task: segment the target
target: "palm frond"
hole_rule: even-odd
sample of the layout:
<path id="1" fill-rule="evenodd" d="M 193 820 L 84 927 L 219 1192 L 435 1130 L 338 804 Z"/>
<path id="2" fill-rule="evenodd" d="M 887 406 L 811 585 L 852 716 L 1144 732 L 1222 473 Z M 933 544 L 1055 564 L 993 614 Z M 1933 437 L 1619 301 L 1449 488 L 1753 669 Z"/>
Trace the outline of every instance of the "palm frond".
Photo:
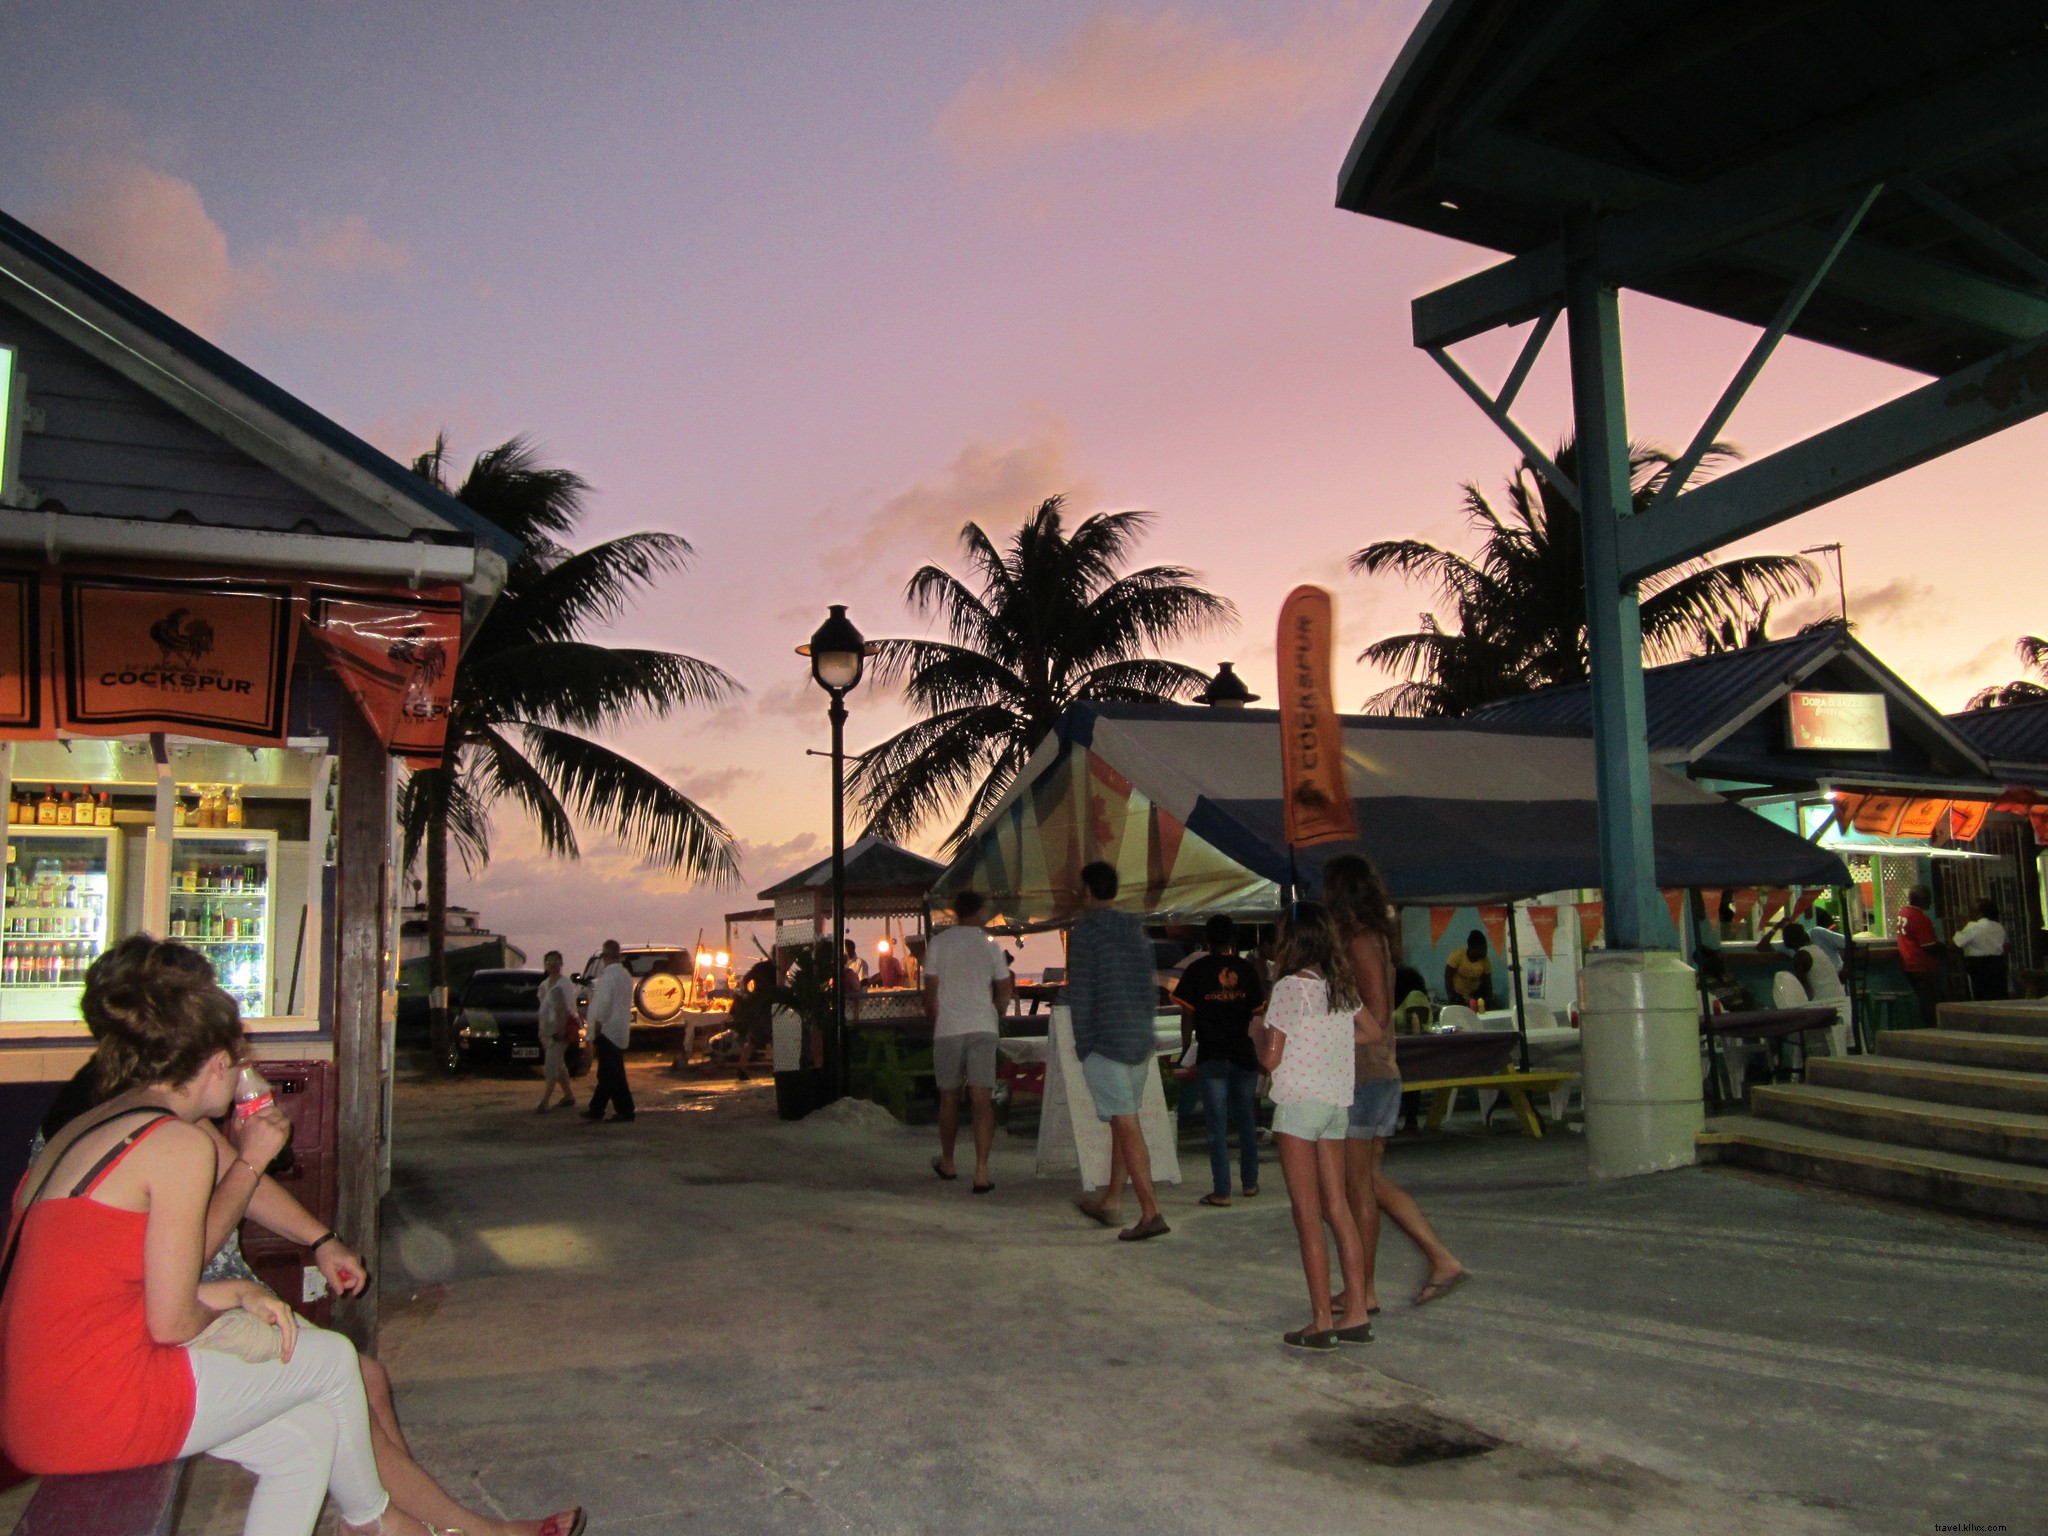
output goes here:
<path id="1" fill-rule="evenodd" d="M 550 641 L 505 649 L 481 658 L 467 658 L 458 675 L 454 706 L 459 719 L 483 722 L 535 722 L 587 730 L 619 725 L 637 716 L 662 714 L 681 705 L 713 706 L 729 701 L 743 691 L 734 679 L 712 664 L 678 653 L 602 646 L 578 641 Z"/>
<path id="2" fill-rule="evenodd" d="M 740 876 L 731 833 L 716 817 L 654 773 L 605 746 L 582 737 L 531 724 L 522 729 L 524 756 L 577 819 L 599 827 L 644 857 L 651 866 L 677 871 L 706 884 L 731 884 Z"/>

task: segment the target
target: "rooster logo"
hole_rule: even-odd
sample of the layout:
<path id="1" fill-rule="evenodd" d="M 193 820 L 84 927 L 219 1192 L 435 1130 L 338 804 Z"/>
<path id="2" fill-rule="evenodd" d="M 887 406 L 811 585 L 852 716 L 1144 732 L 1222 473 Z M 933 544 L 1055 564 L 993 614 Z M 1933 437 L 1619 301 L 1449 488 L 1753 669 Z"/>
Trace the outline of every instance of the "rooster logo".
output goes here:
<path id="1" fill-rule="evenodd" d="M 439 680 L 446 668 L 447 654 L 445 645 L 441 641 L 426 639 L 424 629 L 414 628 L 404 636 L 391 642 L 386 655 L 394 662 L 414 670 L 418 684 L 429 688 Z"/>
<path id="2" fill-rule="evenodd" d="M 213 650 L 215 638 L 212 626 L 205 619 L 190 616 L 190 610 L 179 606 L 150 626 L 148 633 L 160 650 L 162 665 L 167 669 L 180 657 L 189 665 L 196 665 Z"/>

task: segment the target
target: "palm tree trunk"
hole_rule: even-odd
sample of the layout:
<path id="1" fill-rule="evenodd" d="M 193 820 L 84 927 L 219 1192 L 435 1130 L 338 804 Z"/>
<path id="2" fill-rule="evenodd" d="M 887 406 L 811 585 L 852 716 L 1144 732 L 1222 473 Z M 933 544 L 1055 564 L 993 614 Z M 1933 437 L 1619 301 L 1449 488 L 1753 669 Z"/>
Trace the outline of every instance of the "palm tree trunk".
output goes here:
<path id="1" fill-rule="evenodd" d="M 427 924 L 430 1047 L 436 1068 L 446 1065 L 453 1042 L 453 1023 L 449 1004 L 446 935 L 447 915 L 448 801 L 446 790 L 451 770 L 444 758 L 435 792 L 430 793 L 428 821 L 424 841 L 425 879 L 425 919 Z"/>

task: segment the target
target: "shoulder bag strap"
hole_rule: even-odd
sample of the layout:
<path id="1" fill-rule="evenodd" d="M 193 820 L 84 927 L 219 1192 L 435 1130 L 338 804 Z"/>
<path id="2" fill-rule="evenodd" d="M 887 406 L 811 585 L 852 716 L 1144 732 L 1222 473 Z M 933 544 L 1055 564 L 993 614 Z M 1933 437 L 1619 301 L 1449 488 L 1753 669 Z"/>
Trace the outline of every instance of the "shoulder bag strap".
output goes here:
<path id="1" fill-rule="evenodd" d="M 81 1193 L 148 1131 L 164 1118 L 175 1118 L 170 1110 L 160 1107 L 139 1107 L 107 1118 L 112 1121 L 126 1114 L 144 1114 L 149 1117 L 99 1160 L 73 1190 L 73 1198 Z M 40 1197 L 59 1164 L 69 1152 L 69 1147 L 52 1162 L 26 1201 L 18 1204 L 12 1211 L 4 1258 L 0 1258 L 0 1294 L 3 1294 L 17 1251 L 21 1228 L 28 1212 Z"/>

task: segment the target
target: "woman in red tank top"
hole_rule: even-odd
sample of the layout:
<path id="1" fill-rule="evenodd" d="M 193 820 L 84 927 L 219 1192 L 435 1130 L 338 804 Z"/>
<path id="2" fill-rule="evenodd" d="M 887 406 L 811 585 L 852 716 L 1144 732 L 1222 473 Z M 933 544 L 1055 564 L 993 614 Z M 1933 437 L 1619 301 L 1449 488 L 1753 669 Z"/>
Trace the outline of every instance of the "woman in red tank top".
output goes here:
<path id="1" fill-rule="evenodd" d="M 348 1341 L 317 1329 L 298 1330 L 293 1313 L 265 1289 L 248 1281 L 199 1282 L 206 1206 L 216 1180 L 215 1146 L 195 1122 L 227 1113 L 242 1040 L 237 1008 L 186 947 L 135 936 L 100 958 L 88 974 L 85 1007 L 95 1029 L 103 1080 L 137 1084 L 65 1128 L 32 1167 L 14 1198 L 5 1293 L 0 1298 L 0 1444 L 23 1470 L 42 1473 L 114 1470 L 208 1452 L 240 1463 L 258 1474 L 244 1536 L 298 1536 L 311 1530 L 330 1491 L 348 1531 L 427 1536 L 429 1528 L 393 1511 L 375 1471 L 359 1370 Z M 256 1363 L 217 1347 L 215 1321 L 238 1309 L 276 1332 L 270 1358 Z"/>

